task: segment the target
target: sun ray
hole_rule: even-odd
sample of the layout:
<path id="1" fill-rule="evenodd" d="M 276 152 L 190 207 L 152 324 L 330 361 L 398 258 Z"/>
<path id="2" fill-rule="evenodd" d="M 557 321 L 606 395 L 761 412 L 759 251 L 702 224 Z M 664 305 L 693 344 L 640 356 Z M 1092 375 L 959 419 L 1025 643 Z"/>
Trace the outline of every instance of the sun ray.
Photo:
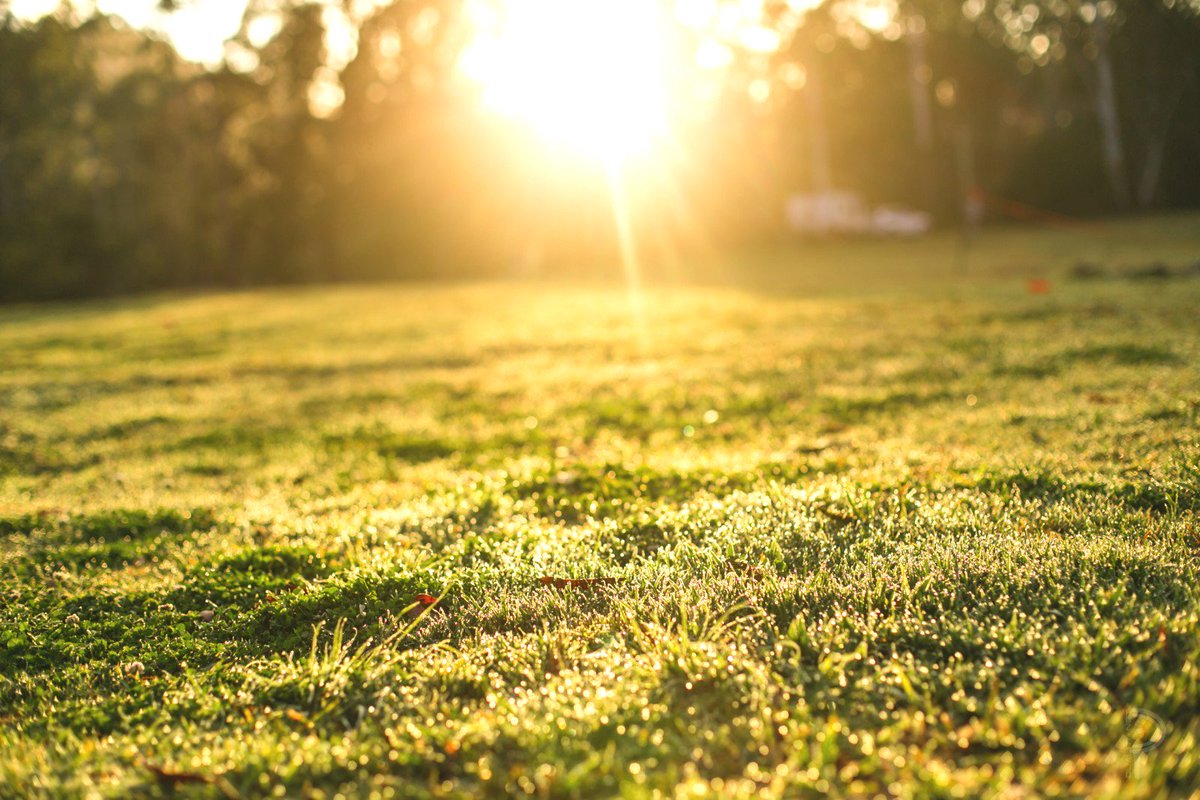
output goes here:
<path id="1" fill-rule="evenodd" d="M 626 286 L 631 319 L 640 352 L 645 353 L 648 342 L 645 313 L 645 303 L 642 286 L 641 273 L 631 215 L 619 164 L 615 159 L 606 162 L 606 172 L 620 259 Z"/>

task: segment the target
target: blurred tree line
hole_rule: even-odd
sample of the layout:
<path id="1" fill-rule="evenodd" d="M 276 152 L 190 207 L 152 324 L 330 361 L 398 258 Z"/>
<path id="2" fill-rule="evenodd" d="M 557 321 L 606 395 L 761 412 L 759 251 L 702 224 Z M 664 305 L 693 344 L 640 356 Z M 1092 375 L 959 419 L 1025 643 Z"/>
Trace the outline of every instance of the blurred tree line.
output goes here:
<path id="1" fill-rule="evenodd" d="M 325 3 L 252 1 L 220 67 L 207 68 L 182 60 L 170 45 L 115 18 L 63 9 L 37 21 L 19 20 L 0 4 L 0 299 L 111 294 L 153 288 L 297 281 L 509 274 L 547 263 L 583 270 L 610 260 L 616 248 L 606 172 L 532 147 L 519 125 L 486 112 L 457 65 L 473 34 L 461 0 Z M 872 201 L 930 209 L 945 225 L 958 223 L 970 187 L 1054 212 L 1083 215 L 1196 206 L 1200 201 L 1200 8 L 1196 0 L 826 0 L 765 0 L 742 33 L 681 27 L 680 39 L 721 56 L 682 79 L 697 87 L 673 108 L 677 146 L 657 153 L 630 188 L 636 230 L 650 261 L 692 248 L 761 242 L 784 235 L 782 203 L 789 193 L 849 189 Z M 328 47 L 331 9 L 351 21 L 357 44 L 336 64 Z M 254 24 L 270 15 L 274 35 L 254 37 Z"/>

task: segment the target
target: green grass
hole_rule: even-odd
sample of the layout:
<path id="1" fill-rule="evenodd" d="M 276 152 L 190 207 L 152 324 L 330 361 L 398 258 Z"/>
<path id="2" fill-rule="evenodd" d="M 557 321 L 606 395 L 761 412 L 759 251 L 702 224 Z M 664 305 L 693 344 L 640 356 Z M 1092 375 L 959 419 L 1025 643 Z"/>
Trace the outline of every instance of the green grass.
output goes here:
<path id="1" fill-rule="evenodd" d="M 0 797 L 673 796 L 1186 797 L 1200 790 L 1200 322 L 1197 227 L 1177 218 L 1108 230 L 1121 244 L 1001 231 L 980 242 L 966 278 L 953 271 L 952 242 L 818 244 L 741 263 L 740 287 L 718 263 L 706 266 L 707 288 L 649 288 L 640 326 L 618 287 L 553 285 L 322 288 L 3 309 L 0 324 Z M 1074 259 L 1108 256 L 1113 275 L 1086 281 L 1064 277 Z M 1125 279 L 1119 270 L 1160 257 L 1179 273 L 1163 281 Z M 1022 278 L 1044 273 L 1055 281 L 1048 296 L 1027 295 Z M 559 588 L 542 577 L 614 580 Z M 422 592 L 440 599 L 419 617 Z"/>

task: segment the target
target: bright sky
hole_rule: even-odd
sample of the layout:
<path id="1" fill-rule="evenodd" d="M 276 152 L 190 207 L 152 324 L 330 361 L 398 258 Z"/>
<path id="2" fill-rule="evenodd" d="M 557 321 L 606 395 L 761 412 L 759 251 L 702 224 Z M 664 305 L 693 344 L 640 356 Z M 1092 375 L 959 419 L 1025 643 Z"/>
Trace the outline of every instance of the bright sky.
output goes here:
<path id="1" fill-rule="evenodd" d="M 224 52 L 223 42 L 238 31 L 246 5 L 246 0 L 191 0 L 180 4 L 180 9 L 170 14 L 157 10 L 157 0 L 74 0 L 74 5 L 84 11 L 94 6 L 105 13 L 119 15 L 135 27 L 152 29 L 164 33 L 182 55 L 190 60 L 216 66 L 221 60 Z M 577 27 L 580 8 L 591 13 L 582 15 L 611 20 L 631 18 L 630 7 L 642 6 L 644 12 L 655 4 L 646 0 L 631 5 L 618 3 L 617 13 L 595 13 L 609 4 L 603 1 L 554 3 L 535 0 L 505 0 L 503 6 L 520 11 L 527 6 L 559 10 L 556 16 L 565 20 L 569 27 Z M 685 24 L 701 24 L 737 22 L 738 12 L 747 10 L 732 6 L 719 10 L 718 0 L 674 0 L 676 17 Z M 19 18 L 34 19 L 54 11 L 62 0 L 11 0 L 11 10 Z M 789 0 L 789 6 L 800 9 L 818 5 L 821 0 Z M 866 5 L 895 4 L 895 0 L 861 0 Z M 758 2 L 748 0 L 744 5 L 757 15 Z M 355 5 L 371 5 L 379 0 L 358 0 Z M 482 8 L 493 4 L 494 0 L 474 4 Z M 335 51 L 342 42 L 328 42 Z M 341 20 L 329 19 L 327 23 L 335 25 Z M 542 31 L 549 26 L 539 25 Z"/>
<path id="2" fill-rule="evenodd" d="M 183 56 L 191 60 L 211 64 L 219 63 L 223 54 L 223 42 L 238 31 L 247 0 L 194 0 L 183 5 L 179 11 L 167 15 L 157 10 L 157 0 L 95 0 L 95 5 L 104 13 L 119 15 L 135 27 L 153 29 L 165 33 Z M 59 5 L 60 0 L 12 0 L 11 9 L 17 17 L 32 19 L 54 11 Z M 86 9 L 92 2 L 76 2 L 77 8 Z"/>
<path id="3" fill-rule="evenodd" d="M 720 70 L 733 59 L 729 43 L 767 55 L 781 45 L 781 34 L 761 22 L 763 0 L 723 3 L 718 0 L 673 0 L 669 4 L 652 0 L 472 0 L 467 6 L 475 31 L 463 57 L 462 68 L 482 86 L 484 100 L 493 110 L 522 121 L 545 140 L 611 163 L 635 154 L 664 139 L 671 59 L 691 59 L 704 70 Z M 187 0 L 173 13 L 159 11 L 156 0 L 74 0 L 73 6 L 86 15 L 92 8 L 123 17 L 131 26 L 162 32 L 185 58 L 213 66 L 223 61 L 225 42 L 239 30 L 248 0 Z M 331 58 L 309 88 L 310 109 L 321 117 L 335 112 L 343 99 L 336 72 L 354 55 L 357 33 L 338 2 L 325 0 L 326 46 Z M 860 25 L 876 31 L 895 24 L 899 0 L 859 0 L 851 7 Z M 677 52 L 668 33 L 673 22 L 706 33 L 693 54 Z M 12 0 L 10 8 L 19 17 L 30 19 L 55 11 L 61 0 Z M 254 45 L 268 41 L 278 29 L 279 15 L 264 15 L 246 31 Z M 795 15 L 819 5 L 821 0 L 786 0 Z M 770 85 L 760 79 L 750 93 L 760 103 L 769 98 Z M 354 0 L 355 16 L 387 0 Z"/>
<path id="4" fill-rule="evenodd" d="M 224 42 L 236 33 L 241 23 L 247 0 L 193 0 L 180 4 L 179 10 L 169 14 L 157 9 L 157 0 L 74 0 L 74 6 L 85 11 L 93 6 L 105 13 L 119 15 L 134 27 L 153 29 L 165 34 L 184 58 L 211 65 L 219 64 L 224 53 Z M 714 25 L 719 30 L 728 23 L 738 23 L 743 12 L 756 17 L 761 9 L 761 0 L 747 0 L 740 4 L 721 5 L 717 0 L 674 0 L 676 19 L 686 25 Z M 898 0 L 860 0 L 854 7 L 859 23 L 878 32 L 896 19 Z M 10 8 L 18 18 L 32 19 L 54 12 L 62 0 L 10 0 Z M 589 3 L 572 2 L 558 3 L 531 0 L 505 0 L 504 7 L 520 9 L 527 5 L 551 9 L 576 9 L 610 5 L 602 1 Z M 345 42 L 347 31 L 331 31 L 333 41 L 326 41 L 333 52 L 353 49 L 353 35 Z M 820 4 L 821 0 L 786 0 L 792 10 L 803 11 Z M 606 10 L 602 17 L 609 19 L 629 19 L 629 8 L 618 8 L 615 15 Z M 346 27 L 343 18 L 325 20 L 332 28 Z M 355 6 L 376 4 L 380 0 L 356 0 Z M 638 3 L 644 8 L 654 4 L 648 0 Z M 568 19 L 579 15 L 567 14 Z M 573 24 L 578 20 L 567 19 Z"/>

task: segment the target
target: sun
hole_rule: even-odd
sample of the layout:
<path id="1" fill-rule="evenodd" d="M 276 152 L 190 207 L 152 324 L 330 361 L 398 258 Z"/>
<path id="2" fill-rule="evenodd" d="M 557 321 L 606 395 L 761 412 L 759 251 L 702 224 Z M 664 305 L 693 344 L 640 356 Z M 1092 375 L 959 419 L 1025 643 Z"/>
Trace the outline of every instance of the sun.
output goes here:
<path id="1" fill-rule="evenodd" d="M 464 54 L 463 69 L 478 84 L 486 107 L 524 124 L 548 144 L 611 164 L 648 150 L 666 133 L 667 27 L 660 4 L 649 0 L 502 0 L 498 5 L 478 5 L 476 36 Z"/>

